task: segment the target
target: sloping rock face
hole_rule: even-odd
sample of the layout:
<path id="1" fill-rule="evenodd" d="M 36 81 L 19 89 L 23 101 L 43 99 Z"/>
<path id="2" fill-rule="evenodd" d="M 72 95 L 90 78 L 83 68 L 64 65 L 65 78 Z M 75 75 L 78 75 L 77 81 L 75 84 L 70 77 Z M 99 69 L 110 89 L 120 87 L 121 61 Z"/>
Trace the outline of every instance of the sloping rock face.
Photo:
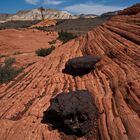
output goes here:
<path id="1" fill-rule="evenodd" d="M 137 4 L 126 9 L 119 12 L 118 14 L 121 15 L 134 15 L 140 12 L 140 3 Z"/>
<path id="2" fill-rule="evenodd" d="M 31 27 L 31 28 L 38 27 L 44 27 L 55 26 L 57 22 L 56 20 L 52 19 L 47 19 L 45 20 L 40 22 L 32 26 Z"/>
<path id="3" fill-rule="evenodd" d="M 4 63 L 5 58 L 10 57 L 15 58 L 16 60 L 16 65 L 21 68 L 33 63 L 37 62 L 40 59 L 44 59 L 42 58 L 37 56 L 35 52 L 40 48 L 50 48 L 52 45 L 48 42 L 54 41 L 55 39 L 55 44 L 52 44 L 56 47 L 60 45 L 61 43 L 58 39 L 57 41 L 58 35 L 58 33 L 56 32 L 45 32 L 34 29 L 17 29 L 19 30 L 13 29 L 7 29 L 5 30 L 0 30 L 0 65 L 3 61 Z"/>
<path id="4" fill-rule="evenodd" d="M 98 122 L 98 134 L 95 138 L 90 134 L 76 139 L 83 140 L 139 140 L 140 136 L 140 62 L 140 14 L 129 16 L 117 16 L 113 18 L 108 22 L 85 35 L 71 41 L 58 48 L 49 56 L 24 70 L 14 81 L 0 86 L 0 139 L 5 140 L 14 140 L 18 139 L 23 140 L 50 140 L 73 139 L 73 137 L 65 135 L 57 129 L 51 130 L 49 129 L 49 125 L 41 123 L 43 116 L 43 112 L 47 110 L 50 105 L 50 100 L 62 92 L 66 92 L 80 90 L 87 90 L 93 95 L 93 100 L 99 111 Z M 75 77 L 62 73 L 62 70 L 69 59 L 87 55 L 97 55 L 102 56 L 102 60 L 98 64 L 96 70 L 82 77 Z"/>

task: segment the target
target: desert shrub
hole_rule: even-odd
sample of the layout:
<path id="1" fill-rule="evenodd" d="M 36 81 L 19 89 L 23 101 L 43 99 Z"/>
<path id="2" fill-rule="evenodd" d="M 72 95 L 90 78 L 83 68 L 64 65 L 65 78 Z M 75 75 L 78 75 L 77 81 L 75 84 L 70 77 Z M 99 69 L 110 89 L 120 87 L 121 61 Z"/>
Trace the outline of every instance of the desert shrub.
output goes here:
<path id="1" fill-rule="evenodd" d="M 4 23 L 1 23 L 0 25 L 0 29 L 10 29 L 8 28 L 12 29 L 15 28 L 13 29 L 22 28 L 26 28 L 31 27 L 31 26 L 36 24 L 40 22 L 40 20 L 36 20 L 32 21 L 8 21 Z"/>
<path id="2" fill-rule="evenodd" d="M 57 33 L 59 34 L 59 35 L 58 39 L 64 43 L 68 42 L 70 40 L 75 38 L 77 36 L 75 36 L 71 33 L 66 32 L 62 31 Z"/>
<path id="3" fill-rule="evenodd" d="M 4 62 L 5 64 L 5 66 L 10 66 L 16 62 L 15 58 L 6 58 Z"/>
<path id="4" fill-rule="evenodd" d="M 56 40 L 53 40 L 48 43 L 51 45 L 52 45 L 56 43 Z"/>
<path id="5" fill-rule="evenodd" d="M 39 56 L 44 57 L 50 54 L 55 48 L 55 46 L 51 46 L 50 48 L 41 48 L 36 51 L 36 54 Z"/>
<path id="6" fill-rule="evenodd" d="M 58 19 L 56 25 L 59 25 L 65 22 L 67 20 L 63 19 Z"/>
<path id="7" fill-rule="evenodd" d="M 53 46 L 52 44 L 51 49 L 54 50 L 55 48 L 54 44 Z"/>
<path id="8" fill-rule="evenodd" d="M 5 57 L 7 56 L 5 55 L 0 54 L 0 58 Z"/>
<path id="9" fill-rule="evenodd" d="M 37 26 L 39 27 L 34 27 L 34 29 L 35 29 L 48 32 L 46 27 Z"/>
<path id="10" fill-rule="evenodd" d="M 20 68 L 22 69 L 18 69 L 12 66 L 16 61 L 15 62 L 15 58 L 9 58 L 5 59 L 3 66 L 1 63 L 0 68 L 0 82 L 1 84 L 12 80 L 13 79 L 24 69 Z"/>

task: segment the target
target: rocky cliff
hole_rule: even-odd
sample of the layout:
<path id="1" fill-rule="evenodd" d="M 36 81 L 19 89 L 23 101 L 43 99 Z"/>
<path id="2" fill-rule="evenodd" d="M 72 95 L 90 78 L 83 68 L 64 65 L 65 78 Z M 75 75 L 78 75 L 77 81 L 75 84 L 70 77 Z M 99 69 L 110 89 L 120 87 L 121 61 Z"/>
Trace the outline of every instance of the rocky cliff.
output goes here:
<path id="1" fill-rule="evenodd" d="M 46 18 L 53 19 L 70 19 L 77 18 L 77 17 L 71 14 L 66 11 L 61 11 L 50 9 L 40 8 L 36 8 L 38 9 L 26 10 L 22 10 L 17 12 L 16 14 L 8 15 L 8 18 L 6 15 L 2 14 L 0 17 L 4 17 L 1 19 L 10 20 L 42 20 L 42 15 L 46 20 Z"/>
<path id="2" fill-rule="evenodd" d="M 119 12 L 118 14 L 121 15 L 134 15 L 140 12 L 140 3 L 138 3 L 134 5 Z"/>
<path id="3" fill-rule="evenodd" d="M 44 27 L 55 26 L 57 23 L 57 21 L 53 19 L 46 19 L 36 24 L 31 26 L 31 28 L 38 27 Z"/>
<path id="4" fill-rule="evenodd" d="M 140 62 L 140 14 L 135 15 L 121 15 L 113 17 L 110 21 L 94 29 L 86 34 L 67 43 L 58 48 L 50 55 L 44 59 L 39 61 L 26 69 L 14 81 L 0 86 L 0 126 L 0 139 L 5 140 L 13 140 L 17 139 L 24 140 L 58 140 L 63 139 L 70 140 L 68 139 L 91 140 L 139 140 L 140 136 Z M 92 94 L 94 102 L 99 111 L 98 120 L 98 127 L 89 134 L 79 138 L 72 136 L 65 135 L 63 132 L 59 132 L 58 129 L 50 130 L 49 125 L 41 123 L 43 116 L 43 112 L 47 110 L 50 104 L 50 100 L 58 94 L 64 92 L 74 91 L 77 90 L 87 90 Z M 95 70 L 82 77 L 75 77 L 62 73 L 62 69 L 64 68 L 66 62 L 71 58 L 87 55 L 97 55 L 101 57 L 101 61 L 97 65 Z"/>
<path id="5" fill-rule="evenodd" d="M 13 15 L 7 14 L 0 14 L 0 21 L 4 21 L 10 17 L 11 16 Z"/>

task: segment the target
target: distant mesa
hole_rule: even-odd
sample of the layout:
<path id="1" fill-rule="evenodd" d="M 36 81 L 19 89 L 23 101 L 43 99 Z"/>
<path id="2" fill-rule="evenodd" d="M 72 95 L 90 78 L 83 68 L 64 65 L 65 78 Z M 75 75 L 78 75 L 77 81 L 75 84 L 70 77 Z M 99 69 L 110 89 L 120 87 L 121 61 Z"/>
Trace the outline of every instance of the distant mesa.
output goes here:
<path id="1" fill-rule="evenodd" d="M 50 19 L 71 19 L 86 18 L 94 18 L 97 16 L 93 14 L 89 14 L 85 15 L 87 14 L 75 15 L 70 13 L 66 11 L 61 11 L 53 9 L 50 9 L 41 7 L 39 8 L 38 8 L 30 10 L 21 10 L 14 14 L 0 14 L 0 21 L 22 21 L 35 20 Z"/>
<path id="2" fill-rule="evenodd" d="M 83 19 L 90 18 L 94 18 L 98 16 L 94 14 L 82 14 L 78 16 L 80 17 L 78 18 L 85 18 Z"/>
<path id="3" fill-rule="evenodd" d="M 13 21 L 19 20 L 23 21 L 30 20 L 42 20 L 42 15 L 44 19 L 73 19 L 78 18 L 78 17 L 66 11 L 60 11 L 52 9 L 42 8 L 36 8 L 38 9 L 26 10 L 21 10 L 19 11 L 15 14 L 0 14 L 0 19 L 3 20 L 9 21 L 13 20 L 11 21 L 15 20 Z"/>

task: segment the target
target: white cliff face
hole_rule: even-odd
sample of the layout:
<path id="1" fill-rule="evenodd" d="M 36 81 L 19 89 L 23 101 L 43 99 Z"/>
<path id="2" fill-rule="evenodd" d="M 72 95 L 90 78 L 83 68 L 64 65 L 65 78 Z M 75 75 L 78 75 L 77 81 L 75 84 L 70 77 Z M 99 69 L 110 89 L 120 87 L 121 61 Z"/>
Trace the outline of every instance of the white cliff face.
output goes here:
<path id="1" fill-rule="evenodd" d="M 20 11 L 18 12 L 14 15 L 10 16 L 7 20 L 41 20 L 42 18 L 41 11 L 38 7 L 38 9 L 29 10 L 25 11 Z M 44 9 L 43 12 L 42 12 L 45 19 L 49 18 L 50 19 L 71 19 L 78 18 L 78 17 L 71 14 L 66 11 L 60 11 L 49 9 Z"/>

